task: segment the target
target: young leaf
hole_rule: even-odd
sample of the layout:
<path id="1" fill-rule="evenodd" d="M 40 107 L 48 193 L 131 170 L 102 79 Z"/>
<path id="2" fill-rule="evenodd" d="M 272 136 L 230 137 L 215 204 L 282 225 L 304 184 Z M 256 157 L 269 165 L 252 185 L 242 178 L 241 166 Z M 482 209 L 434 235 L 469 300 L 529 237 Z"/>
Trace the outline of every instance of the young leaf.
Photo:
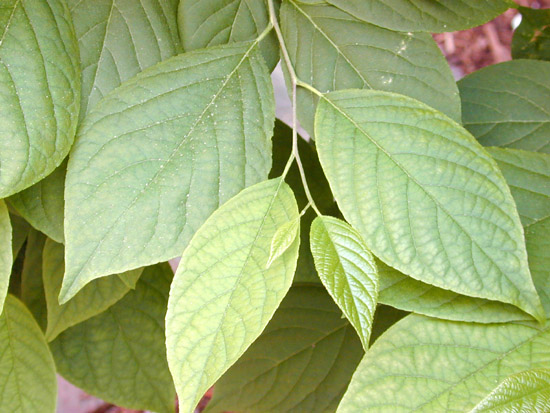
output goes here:
<path id="1" fill-rule="evenodd" d="M 43 282 L 42 273 L 42 254 L 46 237 L 40 232 L 35 230 L 31 230 L 28 237 L 21 275 L 21 292 L 20 299 L 33 315 L 42 331 L 46 331 L 47 321 L 47 308 Z"/>
<path id="2" fill-rule="evenodd" d="M 209 402 L 206 412 L 211 413 L 225 411 L 268 412 L 329 412 L 334 411 L 348 385 L 350 379 L 363 354 L 361 343 L 347 319 L 341 317 L 341 312 L 321 285 L 301 285 L 292 287 L 263 332 L 244 354 L 216 383 L 213 399 Z"/>
<path id="3" fill-rule="evenodd" d="M 539 412 L 550 411 L 550 369 L 532 369 L 515 374 L 507 378 L 473 409 L 471 413 L 488 412 L 496 413 L 517 412 Z"/>
<path id="4" fill-rule="evenodd" d="M 131 291 L 122 299 L 104 312 L 63 332 L 50 344 L 59 372 L 68 380 L 87 392 L 112 403 L 134 409 L 155 411 L 161 413 L 169 413 L 174 411 L 175 392 L 166 359 L 164 320 L 172 273 L 168 264 L 159 264 L 145 269 L 135 290 Z"/>
<path id="5" fill-rule="evenodd" d="M 40 328 L 31 314 L 20 301 L 10 294 L 6 300 L 4 309 L 0 316 L 0 412 L 34 412 L 55 413 L 56 409 L 57 389 L 56 371 L 53 359 Z"/>
<path id="6" fill-rule="evenodd" d="M 322 216 L 316 218 L 312 223 L 310 236 L 311 248 L 316 268 L 321 280 L 330 294 L 349 320 L 359 335 L 364 349 L 367 350 L 372 327 L 374 313 L 376 309 L 378 294 L 378 275 L 374 258 L 368 250 L 359 234 L 348 223 L 332 217 Z"/>
<path id="7" fill-rule="evenodd" d="M 376 89 L 397 92 L 416 98 L 444 112 L 457 121 L 461 119 L 460 106 L 460 99 L 455 81 L 448 65 L 438 46 L 430 35 L 425 33 L 400 33 L 385 29 L 359 20 L 337 8 L 325 4 L 307 5 L 294 0 L 285 0 L 281 8 L 281 23 L 286 45 L 298 77 L 324 92 L 350 88 Z M 297 96 L 301 124 L 313 135 L 313 121 L 317 99 L 313 94 L 305 89 L 299 88 Z"/>
<path id="8" fill-rule="evenodd" d="M 73 142 L 78 118 L 80 94 L 80 80 L 77 43 L 68 8 L 62 0 L 10 0 L 3 3 L 0 13 L 0 127 L 3 137 L 0 147 L 0 199 L 14 194 L 39 181 L 53 171 L 66 156 Z"/>
<path id="9" fill-rule="evenodd" d="M 441 113 L 411 98 L 385 92 L 351 90 L 326 94 L 319 104 L 316 117 L 317 145 L 321 162 L 339 206 L 347 220 L 362 236 L 370 250 L 387 264 L 418 280 L 463 294 L 513 304 L 540 320 L 544 319 L 544 312 L 530 275 L 521 224 L 510 191 L 495 162 L 466 130 Z"/>
<path id="10" fill-rule="evenodd" d="M 144 69 L 172 56 L 179 52 L 176 18 L 176 7 L 171 0 L 68 0 L 80 51 L 80 58 L 82 74 L 81 119 L 109 92 Z"/>
<path id="11" fill-rule="evenodd" d="M 267 268 L 289 248 L 295 240 L 300 228 L 300 218 L 298 217 L 278 228 L 273 237 L 271 244 L 270 251 L 266 267 Z"/>
<path id="12" fill-rule="evenodd" d="M 490 66 L 468 75 L 458 82 L 462 104 L 464 126 L 485 146 L 504 146 L 519 149 L 550 153 L 550 62 L 530 60 L 516 60 Z"/>
<path id="13" fill-rule="evenodd" d="M 359 18 L 379 26 L 399 31 L 448 32 L 467 29 L 480 25 L 496 17 L 511 7 L 518 5 L 510 0 L 416 0 L 325 0 L 329 3 Z"/>
<path id="14" fill-rule="evenodd" d="M 263 330 L 291 285 L 297 261 L 299 238 L 277 259 L 266 269 L 271 241 L 279 228 L 300 215 L 291 189 L 280 178 L 262 182 L 244 190 L 225 204 L 210 217 L 197 232 L 184 252 L 172 284 L 166 320 L 168 362 L 176 385 L 181 412 L 192 412 L 205 391 L 238 359 Z"/>
<path id="15" fill-rule="evenodd" d="M 178 24 L 180 29 L 179 33 L 184 50 L 187 51 L 236 42 L 252 40 L 259 36 L 269 23 L 269 19 L 266 1 L 248 0 L 180 0 L 178 10 Z M 278 44 L 275 33 L 271 32 L 260 44 L 263 56 L 269 68 L 273 68 L 279 60 L 279 53 Z M 281 0 L 275 0 L 276 6 Z"/>
<path id="16" fill-rule="evenodd" d="M 465 412 L 472 408 L 492 390 L 494 386 L 508 376 L 527 369 L 547 365 L 550 361 L 550 325 L 543 329 L 527 324 L 495 324 L 483 325 L 444 321 L 411 314 L 393 326 L 377 340 L 362 360 L 339 407 L 337 412 L 358 412 L 379 411 L 382 406 L 387 411 L 448 411 Z"/>
<path id="17" fill-rule="evenodd" d="M 64 246 L 51 240 L 47 240 L 44 247 L 43 256 L 43 281 L 47 306 L 47 322 L 46 339 L 51 342 L 62 332 L 68 328 L 84 321 L 101 313 L 119 301 L 134 287 L 142 272 L 142 269 L 131 270 L 123 274 L 113 275 L 95 280 L 88 284 L 65 304 L 59 304 L 58 298 L 64 274 Z"/>
<path id="18" fill-rule="evenodd" d="M 8 198 L 8 203 L 26 220 L 36 229 L 42 232 L 52 239 L 57 242 L 63 243 L 64 195 L 63 197 L 66 171 L 66 162 L 64 162 L 44 179 L 28 188 Z"/>
<path id="19" fill-rule="evenodd" d="M 518 7 L 522 18 L 520 24 L 514 32 L 512 43 L 512 57 L 515 59 L 527 59 L 550 60 L 550 9 L 533 9 L 525 7 Z"/>
<path id="20" fill-rule="evenodd" d="M 0 243 L 1 247 L 0 251 L 0 311 L 1 313 L 8 290 L 14 257 L 11 244 L 12 244 L 12 230 L 10 218 L 7 206 L 6 205 L 3 200 L 0 200 Z"/>
<path id="21" fill-rule="evenodd" d="M 265 179 L 270 168 L 271 140 L 274 117 L 274 104 L 271 80 L 255 43 L 240 43 L 178 55 L 142 72 L 105 97 L 86 118 L 81 128 L 68 165 L 65 196 L 66 273 L 60 297 L 64 303 L 92 279 L 170 259 L 180 254 L 195 231 L 216 208 L 243 188 Z"/>

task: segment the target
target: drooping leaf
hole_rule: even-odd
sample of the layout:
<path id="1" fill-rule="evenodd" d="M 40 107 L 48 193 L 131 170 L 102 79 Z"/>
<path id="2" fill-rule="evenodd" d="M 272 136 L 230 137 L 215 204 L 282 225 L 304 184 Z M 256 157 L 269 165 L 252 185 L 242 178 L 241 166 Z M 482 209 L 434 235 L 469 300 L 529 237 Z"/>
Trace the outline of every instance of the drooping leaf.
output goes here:
<path id="1" fill-rule="evenodd" d="M 316 218 L 312 223 L 310 236 L 311 250 L 315 261 L 315 265 L 321 280 L 336 303 L 340 307 L 359 335 L 364 349 L 368 349 L 374 314 L 376 308 L 378 296 L 378 274 L 374 259 L 358 232 L 347 223 L 332 217 L 322 216 Z"/>
<path id="2" fill-rule="evenodd" d="M 144 69 L 172 56 L 179 51 L 176 21 L 176 6 L 169 0 L 68 0 L 80 51 L 80 57 L 82 76 L 81 119 L 96 105 L 99 100 L 109 92 Z"/>
<path id="3" fill-rule="evenodd" d="M 42 274 L 42 254 L 46 237 L 40 232 L 35 230 L 31 230 L 28 237 L 21 275 L 21 292 L 20 299 L 33 315 L 42 331 L 46 331 L 47 319 L 47 309 Z"/>
<path id="4" fill-rule="evenodd" d="M 465 412 L 472 408 L 492 390 L 494 386 L 510 375 L 528 369 L 550 365 L 549 325 L 542 329 L 530 324 L 497 324 L 481 325 L 439 320 L 411 314 L 393 326 L 375 342 L 360 364 L 339 407 L 338 412 L 359 412 L 380 411 Z"/>
<path id="5" fill-rule="evenodd" d="M 172 272 L 168 264 L 159 264 L 145 269 L 136 289 L 130 292 L 120 301 L 100 314 L 63 332 L 50 344 L 59 372 L 68 380 L 89 393 L 112 403 L 134 409 L 146 409 L 161 413 L 174 411 L 174 398 L 175 394 L 166 359 L 164 324 L 164 320 Z"/>
<path id="6" fill-rule="evenodd" d="M 57 242 L 63 242 L 64 196 L 63 198 L 66 168 L 66 162 L 64 162 L 58 167 L 52 173 L 42 180 L 28 188 L 12 196 L 8 200 L 9 204 L 26 220 L 36 229 L 42 232 L 52 239 Z"/>
<path id="7" fill-rule="evenodd" d="M 329 3 L 357 17 L 376 25 L 394 30 L 401 31 L 448 32 L 471 28 L 482 24 L 496 17 L 511 7 L 518 6 L 512 0 L 505 0 L 404 0 L 325 0 Z"/>
<path id="8" fill-rule="evenodd" d="M 284 0 L 281 10 L 281 23 L 286 45 L 298 77 L 323 92 L 352 88 L 376 89 L 396 92 L 414 97 L 444 112 L 457 121 L 461 119 L 460 110 L 460 99 L 455 81 L 449 67 L 436 43 L 430 35 L 425 33 L 400 33 L 385 29 L 359 20 L 337 8 L 325 4 L 307 5 L 294 0 Z M 300 122 L 313 137 L 313 121 L 317 99 L 312 93 L 300 87 L 297 96 Z"/>
<path id="9" fill-rule="evenodd" d="M 0 129 L 3 137 L 0 148 L 0 199 L 15 193 L 37 182 L 53 171 L 66 156 L 73 142 L 79 113 L 80 80 L 77 43 L 68 8 L 62 0 L 10 0 L 4 1 L 0 12 Z"/>
<path id="10" fill-rule="evenodd" d="M 550 60 L 550 9 L 533 9 L 525 7 L 518 7 L 522 18 L 520 24 L 514 32 L 512 43 L 512 57 L 515 59 L 527 59 Z"/>
<path id="11" fill-rule="evenodd" d="M 514 412 L 539 412 L 550 411 L 550 369 L 534 369 L 521 372 L 508 377 L 472 410 L 472 413 L 485 412 L 499 413 Z"/>
<path id="12" fill-rule="evenodd" d="M 47 321 L 46 340 L 51 341 L 68 328 L 84 321 L 101 313 L 122 299 L 135 285 L 141 274 L 142 269 L 132 270 L 122 274 L 108 276 L 95 280 L 88 284 L 70 300 L 64 304 L 59 304 L 58 298 L 65 270 L 64 261 L 64 246 L 48 239 L 45 244 L 43 254 L 43 282 L 47 306 Z"/>
<path id="13" fill-rule="evenodd" d="M 269 75 L 255 43 L 240 43 L 181 54 L 147 69 L 122 85 L 102 100 L 84 121 L 69 161 L 66 183 L 65 200 L 66 273 L 61 293 L 61 301 L 65 302 L 92 279 L 170 259 L 179 255 L 195 231 L 216 208 L 242 189 L 266 178 L 270 168 L 271 139 L 274 117 L 273 91 Z"/>
<path id="14" fill-rule="evenodd" d="M 486 67 L 467 76 L 458 82 L 462 103 L 464 126 L 485 146 L 498 146 L 550 153 L 550 62 L 531 60 L 515 60 Z"/>
<path id="15" fill-rule="evenodd" d="M 268 260 L 265 267 L 268 267 L 288 249 L 294 242 L 299 231 L 300 227 L 300 218 L 298 217 L 293 219 L 280 227 L 276 231 L 271 242 L 270 250 Z"/>
<path id="16" fill-rule="evenodd" d="M 316 117 L 317 142 L 321 163 L 344 216 L 361 234 L 370 250 L 387 264 L 418 280 L 463 294 L 513 304 L 541 321 L 545 316 L 529 272 L 522 227 L 509 189 L 495 162 L 468 132 L 443 114 L 411 98 L 385 92 L 350 90 L 326 94 L 319 104 Z"/>
<path id="17" fill-rule="evenodd" d="M 0 246 L 1 244 L 0 253 L 0 313 L 2 310 L 7 293 L 10 281 L 10 276 L 14 259 L 12 249 L 12 230 L 10 218 L 7 206 L 3 200 L 0 200 Z"/>
<path id="18" fill-rule="evenodd" d="M 55 413 L 56 409 L 57 389 L 56 371 L 53 359 L 42 332 L 31 314 L 20 301 L 10 294 L 6 300 L 4 309 L 0 316 L 0 411 L 14 413 L 40 412 L 49 413 Z"/>
<path id="19" fill-rule="evenodd" d="M 348 321 L 341 317 L 341 312 L 321 285 L 299 285 L 292 287 L 264 331 L 236 363 L 216 383 L 213 399 L 207 405 L 207 412 L 235 411 L 258 412 L 333 412 L 347 387 L 350 379 L 363 354 L 360 341 Z"/>
<path id="20" fill-rule="evenodd" d="M 262 182 L 244 190 L 225 204 L 213 214 L 197 232 L 184 252 L 172 285 L 166 320 L 168 362 L 176 387 L 181 412 L 192 412 L 205 391 L 235 362 L 261 333 L 291 285 L 297 261 L 299 238 L 277 259 L 266 269 L 271 241 L 278 228 L 300 215 L 291 189 L 280 178 Z"/>
<path id="21" fill-rule="evenodd" d="M 21 216 L 11 213 L 10 214 L 10 219 L 12 230 L 12 252 L 14 261 L 27 239 L 31 227 Z M 9 205 L 8 208 L 9 211 Z"/>
<path id="22" fill-rule="evenodd" d="M 236 42 L 252 40 L 259 36 L 269 23 L 267 2 L 262 0 L 181 0 L 178 9 L 178 17 L 179 33 L 184 50 L 187 51 Z M 271 32 L 260 44 L 263 56 L 269 68 L 275 67 L 279 58 L 278 44 L 275 33 Z M 275 5 L 279 6 L 279 0 L 275 0 Z"/>

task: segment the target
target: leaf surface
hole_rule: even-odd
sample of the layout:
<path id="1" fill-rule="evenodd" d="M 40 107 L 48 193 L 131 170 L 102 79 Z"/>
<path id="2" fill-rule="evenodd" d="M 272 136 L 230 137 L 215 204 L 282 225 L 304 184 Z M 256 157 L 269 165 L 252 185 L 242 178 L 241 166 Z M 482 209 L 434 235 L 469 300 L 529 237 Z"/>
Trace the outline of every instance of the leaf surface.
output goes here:
<path id="1" fill-rule="evenodd" d="M 42 273 L 42 255 L 46 238 L 43 234 L 35 230 L 31 230 L 28 236 L 21 275 L 21 292 L 20 299 L 32 314 L 43 332 L 46 331 L 47 319 L 47 310 Z"/>
<path id="2" fill-rule="evenodd" d="M 317 145 L 321 162 L 339 206 L 347 220 L 362 236 L 370 250 L 387 264 L 418 280 L 463 294 L 513 304 L 540 320 L 544 319 L 544 313 L 530 275 L 521 224 L 509 189 L 495 162 L 466 130 L 441 113 L 411 98 L 385 92 L 350 90 L 327 94 L 319 103 L 316 118 Z"/>
<path id="3" fill-rule="evenodd" d="M 393 326 L 376 341 L 361 362 L 339 407 L 337 412 L 403 412 L 408 411 L 431 412 L 437 411 L 456 412 L 467 412 L 483 399 L 496 385 L 509 375 L 531 368 L 550 365 L 550 350 L 547 343 L 550 338 L 550 326 L 541 329 L 531 324 L 496 324 L 484 325 L 445 321 L 410 314 Z"/>
<path id="4" fill-rule="evenodd" d="M 244 190 L 225 204 L 213 214 L 197 232 L 184 252 L 172 285 L 166 320 L 168 362 L 177 390 L 181 412 L 192 412 L 205 391 L 235 362 L 261 333 L 290 287 L 296 266 L 299 242 L 298 237 L 287 250 L 266 269 L 272 238 L 279 228 L 300 215 L 291 189 L 280 178 L 262 182 Z"/>
<path id="5" fill-rule="evenodd" d="M 27 239 L 28 235 L 32 228 L 21 216 L 15 214 L 10 212 L 10 219 L 12 230 L 12 251 L 13 259 L 15 260 L 19 252 Z"/>
<path id="6" fill-rule="evenodd" d="M 525 59 L 550 60 L 550 9 L 533 9 L 525 7 L 518 7 L 522 18 L 520 24 L 514 32 L 512 43 L 512 55 L 514 59 Z"/>
<path id="7" fill-rule="evenodd" d="M 134 409 L 155 411 L 161 413 L 174 411 L 175 394 L 166 359 L 164 320 L 172 273 L 168 264 L 160 264 L 145 268 L 135 290 L 131 291 L 120 301 L 100 314 L 63 332 L 50 344 L 59 372 L 68 380 L 89 393 L 112 403 Z"/>
<path id="8" fill-rule="evenodd" d="M 10 294 L 6 300 L 4 309 L 0 316 L 0 411 L 14 413 L 40 412 L 49 413 L 56 413 L 57 386 L 56 371 L 53 359 L 42 332 L 31 314 L 20 301 Z"/>
<path id="9" fill-rule="evenodd" d="M 274 104 L 271 80 L 255 43 L 240 43 L 178 55 L 142 72 L 105 97 L 87 117 L 81 128 L 68 165 L 65 195 L 66 274 L 61 292 L 61 301 L 65 302 L 92 279 L 173 258 L 179 255 L 195 231 L 216 208 L 242 189 L 266 178 L 271 165 L 271 140 L 274 117 Z"/>
<path id="10" fill-rule="evenodd" d="M 378 275 L 374 258 L 366 246 L 359 233 L 344 221 L 328 216 L 320 216 L 313 221 L 310 235 L 311 249 L 319 277 L 334 300 L 342 310 L 357 332 L 361 340 L 364 350 L 368 349 L 374 314 L 376 308 L 378 296 Z"/>
<path id="11" fill-rule="evenodd" d="M 8 290 L 14 257 L 12 249 L 12 230 L 10 218 L 7 206 L 3 200 L 0 200 L 0 243 L 1 247 L 0 258 L 0 311 L 1 313 Z"/>
<path id="12" fill-rule="evenodd" d="M 458 121 L 461 117 L 460 110 L 460 99 L 455 81 L 449 67 L 436 43 L 428 33 L 401 33 L 388 30 L 359 20 L 337 8 L 325 4 L 315 5 L 307 5 L 294 0 L 285 0 L 281 8 L 281 25 L 286 45 L 298 78 L 323 92 L 352 88 L 376 89 L 396 92 L 416 98 L 442 111 Z M 299 87 L 297 97 L 301 125 L 313 136 L 313 121 L 317 99 L 312 93 Z"/>
<path id="13" fill-rule="evenodd" d="M 0 198 L 4 198 L 30 186 L 45 177 L 59 165 L 67 154 L 73 142 L 79 113 L 80 81 L 77 43 L 68 8 L 62 0 L 4 0 L 0 15 L 0 128 L 3 136 L 0 146 Z"/>
<path id="14" fill-rule="evenodd" d="M 515 60 L 486 67 L 465 77 L 458 82 L 463 110 L 463 125 L 485 146 L 498 146 L 550 153 L 550 62 L 531 60 Z"/>

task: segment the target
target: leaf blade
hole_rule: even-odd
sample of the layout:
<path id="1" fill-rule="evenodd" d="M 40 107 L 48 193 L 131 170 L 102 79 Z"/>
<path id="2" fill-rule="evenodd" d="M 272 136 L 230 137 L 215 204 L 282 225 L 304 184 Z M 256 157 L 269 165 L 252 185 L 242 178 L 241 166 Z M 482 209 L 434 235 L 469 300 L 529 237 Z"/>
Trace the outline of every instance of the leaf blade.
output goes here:
<path id="1" fill-rule="evenodd" d="M 12 250 L 12 229 L 11 222 L 7 206 L 3 200 L 0 200 L 0 240 L 2 247 L 2 251 L 0 254 L 0 312 L 2 310 L 8 291 L 13 262 L 14 258 Z"/>

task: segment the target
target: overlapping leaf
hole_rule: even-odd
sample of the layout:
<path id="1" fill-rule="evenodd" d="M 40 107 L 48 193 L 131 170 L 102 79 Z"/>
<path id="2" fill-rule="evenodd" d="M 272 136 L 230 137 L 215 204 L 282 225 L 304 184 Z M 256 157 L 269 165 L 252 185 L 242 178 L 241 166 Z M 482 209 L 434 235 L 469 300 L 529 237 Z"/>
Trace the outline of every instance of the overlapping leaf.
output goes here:
<path id="1" fill-rule="evenodd" d="M 0 411 L 14 413 L 39 412 L 56 413 L 57 386 L 56 371 L 53 359 L 42 332 L 31 314 L 20 301 L 10 294 L 6 300 L 4 309 L 0 316 Z"/>
<path id="2" fill-rule="evenodd" d="M 10 219 L 12 230 L 12 254 L 14 259 L 16 258 L 20 250 L 24 244 L 27 238 L 29 233 L 32 228 L 21 216 L 11 213 L 10 214 Z"/>
<path id="3" fill-rule="evenodd" d="M 520 24 L 514 32 L 512 43 L 512 55 L 514 59 L 527 59 L 550 60 L 550 9 L 534 9 L 523 7 L 518 7 L 522 18 Z"/>
<path id="4" fill-rule="evenodd" d="M 1 247 L 0 258 L 0 311 L 1 313 L 8 290 L 14 257 L 12 249 L 12 230 L 10 218 L 7 206 L 3 200 L 0 200 L 0 243 Z"/>
<path id="5" fill-rule="evenodd" d="M 521 224 L 510 191 L 495 162 L 467 131 L 439 112 L 411 98 L 384 92 L 351 90 L 327 94 L 320 101 L 316 117 L 317 144 L 322 165 L 344 216 L 360 232 L 371 251 L 389 265 L 418 280 L 463 294 L 513 304 L 540 320 L 544 319 L 544 312 L 530 276 Z"/>
<path id="6" fill-rule="evenodd" d="M 254 42 L 215 47 L 176 56 L 142 72 L 105 97 L 86 118 L 81 128 L 68 165 L 65 196 L 66 273 L 61 293 L 63 303 L 92 279 L 173 258 L 180 254 L 194 232 L 215 209 L 243 188 L 266 178 L 270 167 L 271 139 L 274 116 L 273 92 L 269 74 Z"/>
<path id="7" fill-rule="evenodd" d="M 458 82 L 462 101 L 464 126 L 485 146 L 501 146 L 550 153 L 550 62 L 531 60 L 515 60 L 487 67 L 469 75 Z"/>
<path id="8" fill-rule="evenodd" d="M 0 13 L 0 129 L 3 137 L 0 146 L 0 199 L 15 193 L 41 180 L 56 168 L 67 154 L 73 142 L 79 113 L 80 80 L 77 43 L 68 8 L 62 0 L 10 0 L 3 3 Z"/>
<path id="9" fill-rule="evenodd" d="M 294 0 L 285 0 L 281 8 L 281 23 L 286 45 L 298 78 L 325 92 L 350 88 L 378 89 L 396 92 L 414 97 L 446 113 L 456 120 L 460 120 L 460 100 L 455 82 L 449 67 L 437 45 L 430 35 L 423 33 L 404 33 L 394 32 L 359 20 L 337 8 L 323 4 L 307 5 Z M 301 124 L 313 135 L 313 120 L 317 98 L 310 92 L 300 87 L 297 97 Z"/>
<path id="10" fill-rule="evenodd" d="M 263 330 L 291 285 L 297 261 L 299 238 L 277 259 L 266 269 L 270 253 L 271 240 L 279 228 L 300 215 L 292 192 L 288 185 L 279 178 L 262 182 L 244 190 L 225 204 L 213 214 L 197 232 L 184 252 L 172 285 L 166 320 L 168 361 L 176 386 L 181 412 L 192 412 L 205 391 L 238 359 Z"/>
<path id="11" fill-rule="evenodd" d="M 339 407 L 337 412 L 402 411 L 432 412 L 436 411 L 461 412 L 469 411 L 487 395 L 494 387 L 508 376 L 528 369 L 550 365 L 550 350 L 548 343 L 550 336 L 550 327 L 541 328 L 528 324 L 500 324 L 482 325 L 438 320 L 416 315 L 411 315 L 398 322 L 376 341 L 361 362 Z"/>
<path id="12" fill-rule="evenodd" d="M 46 238 L 43 234 L 35 230 L 31 230 L 28 237 L 25 252 L 22 271 L 21 272 L 21 292 L 20 299 L 33 315 L 42 331 L 46 331 L 47 321 L 47 308 L 42 273 L 42 255 Z"/>
<path id="13" fill-rule="evenodd" d="M 174 411 L 175 394 L 166 359 L 164 324 L 164 320 L 172 272 L 168 264 L 158 264 L 144 270 L 135 290 L 131 291 L 120 301 L 100 314 L 63 332 L 50 344 L 59 372 L 68 380 L 89 393 L 115 404 L 136 409 L 151 410 L 161 413 Z"/>
<path id="14" fill-rule="evenodd" d="M 374 314 L 376 308 L 378 296 L 378 275 L 374 258 L 365 245 L 360 235 L 348 223 L 332 217 L 320 216 L 313 221 L 310 234 L 311 250 L 315 261 L 315 265 L 320 278 L 330 294 L 349 320 L 359 335 L 364 349 L 368 349 Z"/>
<path id="15" fill-rule="evenodd" d="M 315 412 L 334 412 L 363 353 L 360 341 L 348 321 L 341 317 L 341 312 L 321 285 L 311 286 L 300 285 L 292 287 L 264 331 L 245 353 L 220 379 L 216 384 L 213 399 L 208 403 L 207 412 L 235 411 L 258 412 L 287 412 L 292 411 Z"/>

